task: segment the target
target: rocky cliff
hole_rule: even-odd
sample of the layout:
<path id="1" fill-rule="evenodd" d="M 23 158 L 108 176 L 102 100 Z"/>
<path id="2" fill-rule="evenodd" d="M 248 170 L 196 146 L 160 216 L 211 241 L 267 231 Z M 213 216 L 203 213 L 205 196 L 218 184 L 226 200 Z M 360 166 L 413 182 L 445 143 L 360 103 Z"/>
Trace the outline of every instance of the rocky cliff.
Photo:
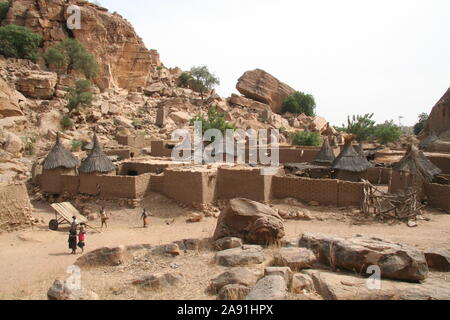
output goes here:
<path id="1" fill-rule="evenodd" d="M 149 51 L 137 35 L 130 23 L 116 13 L 111 13 L 106 9 L 86 1 L 66 0 L 12 0 L 5 24 L 15 24 L 25 26 L 44 36 L 44 50 L 51 46 L 68 37 L 73 37 L 83 43 L 89 51 L 95 55 L 100 66 L 100 72 L 94 83 L 102 90 L 115 87 L 130 89 L 145 87 L 152 74 L 160 64 L 159 55 L 155 50 Z M 81 30 L 68 30 L 66 22 L 69 15 L 66 9 L 71 5 L 77 5 L 81 11 Z"/>

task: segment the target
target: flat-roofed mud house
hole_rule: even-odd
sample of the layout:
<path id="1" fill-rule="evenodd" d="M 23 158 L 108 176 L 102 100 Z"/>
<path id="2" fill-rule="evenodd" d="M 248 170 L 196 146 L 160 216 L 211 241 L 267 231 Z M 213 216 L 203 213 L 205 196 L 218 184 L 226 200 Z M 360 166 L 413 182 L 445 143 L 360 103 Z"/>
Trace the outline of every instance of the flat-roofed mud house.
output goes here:
<path id="1" fill-rule="evenodd" d="M 338 157 L 334 161 L 332 166 L 334 170 L 334 178 L 345 181 L 349 181 L 358 182 L 362 179 L 367 179 L 367 172 L 369 168 L 373 168 L 373 166 L 366 158 L 361 156 L 354 148 L 352 145 L 352 138 L 347 138 L 346 143 L 344 149 Z"/>
<path id="2" fill-rule="evenodd" d="M 53 194 L 59 194 L 62 188 L 62 175 L 69 175 L 76 176 L 77 174 L 76 168 L 79 164 L 79 160 L 68 150 L 61 144 L 59 132 L 57 133 L 56 142 L 50 152 L 47 156 L 43 163 L 43 170 L 40 179 L 41 190 L 46 193 Z"/>

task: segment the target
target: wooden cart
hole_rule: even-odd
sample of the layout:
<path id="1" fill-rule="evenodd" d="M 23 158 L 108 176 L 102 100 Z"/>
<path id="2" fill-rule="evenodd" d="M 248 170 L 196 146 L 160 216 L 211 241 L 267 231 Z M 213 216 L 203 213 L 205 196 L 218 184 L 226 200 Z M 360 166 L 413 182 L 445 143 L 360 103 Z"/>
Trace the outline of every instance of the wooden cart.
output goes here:
<path id="1" fill-rule="evenodd" d="M 87 222 L 87 218 L 80 214 L 78 210 L 69 202 L 63 203 L 55 203 L 50 205 L 55 211 L 55 219 L 52 219 L 49 223 L 49 229 L 54 231 L 58 230 L 60 225 L 71 225 L 72 221 L 75 216 L 79 224 L 84 224 L 88 227 L 98 232 L 102 232 L 97 229 L 91 226 Z"/>

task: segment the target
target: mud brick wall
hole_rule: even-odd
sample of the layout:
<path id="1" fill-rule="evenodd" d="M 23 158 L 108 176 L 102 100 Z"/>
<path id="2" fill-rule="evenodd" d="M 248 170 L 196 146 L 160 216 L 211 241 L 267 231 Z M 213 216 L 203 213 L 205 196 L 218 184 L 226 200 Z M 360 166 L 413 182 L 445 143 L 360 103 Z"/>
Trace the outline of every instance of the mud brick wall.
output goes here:
<path id="1" fill-rule="evenodd" d="M 159 141 L 152 141 L 151 144 L 151 156 L 158 157 L 171 157 L 172 155 L 172 149 L 170 149 L 167 147 L 170 143 L 166 141 L 161 141 L 163 140 Z"/>
<path id="2" fill-rule="evenodd" d="M 32 213 L 32 206 L 29 199 L 26 187 L 24 184 L 0 184 L 0 231 L 7 231 L 22 225 L 30 225 L 29 215 Z"/>
<path id="3" fill-rule="evenodd" d="M 295 198 L 303 202 L 307 203 L 314 201 L 324 205 L 337 205 L 338 201 L 338 181 L 329 179 L 314 179 L 290 177 L 273 177 L 272 188 L 273 197 L 278 199 Z"/>
<path id="4" fill-rule="evenodd" d="M 427 158 L 434 164 L 439 168 L 441 169 L 443 174 L 450 174 L 450 155 L 448 156 L 437 156 L 439 155 L 433 156 L 427 155 Z"/>
<path id="5" fill-rule="evenodd" d="M 89 195 L 100 195 L 101 188 L 101 184 L 102 180 L 101 179 L 102 175 L 93 173 L 92 174 L 80 173 L 80 180 L 79 193 Z"/>
<path id="6" fill-rule="evenodd" d="M 315 158 L 316 158 L 320 150 L 320 149 L 316 148 L 312 149 L 308 148 L 305 148 L 301 147 L 303 148 L 281 149 L 279 151 L 280 159 L 280 163 L 300 163 L 313 162 Z"/>
<path id="7" fill-rule="evenodd" d="M 337 204 L 339 207 L 352 206 L 357 206 L 361 205 L 364 195 L 364 183 L 354 182 L 339 181 L 338 186 L 338 200 Z"/>
<path id="8" fill-rule="evenodd" d="M 104 199 L 138 199 L 142 198 L 145 194 L 149 186 L 150 178 L 150 174 L 139 176 L 102 176 L 100 179 L 100 196 Z"/>
<path id="9" fill-rule="evenodd" d="M 428 199 L 430 205 L 435 208 L 441 209 L 449 213 L 450 213 L 450 185 L 445 185 L 433 184 L 425 183 L 424 185 L 425 193 Z"/>
<path id="10" fill-rule="evenodd" d="M 164 180 L 163 193 L 170 198 L 183 203 L 209 203 L 213 202 L 216 194 L 215 190 L 216 188 L 216 172 L 192 171 L 182 171 L 169 169 L 164 172 Z"/>
<path id="11" fill-rule="evenodd" d="M 406 173 L 401 173 L 397 171 L 393 170 L 392 172 L 392 176 L 391 181 L 389 187 L 389 192 L 392 193 L 398 193 L 398 192 L 406 190 L 414 184 L 414 178 L 413 176 Z"/>
<path id="12" fill-rule="evenodd" d="M 156 175 L 152 174 L 150 180 L 150 190 L 154 192 L 160 193 L 164 193 L 164 184 L 165 176 L 163 175 Z"/>
<path id="13" fill-rule="evenodd" d="M 388 185 L 390 182 L 392 174 L 392 169 L 390 168 L 385 168 L 377 167 L 375 168 L 369 168 L 367 173 L 368 173 L 367 177 L 368 177 L 369 182 L 373 184 L 379 184 Z"/>
<path id="14" fill-rule="evenodd" d="M 132 151 L 129 149 L 112 149 L 114 150 L 109 150 L 105 151 L 106 155 L 111 156 L 117 156 L 121 159 L 123 160 L 126 159 L 130 159 Z"/>
<path id="15" fill-rule="evenodd" d="M 116 139 L 118 143 L 122 145 L 129 146 L 137 148 L 142 148 L 147 146 L 148 139 L 147 141 L 143 135 L 140 135 L 136 136 L 116 136 Z"/>
<path id="16" fill-rule="evenodd" d="M 261 170 L 256 168 L 251 170 L 249 169 L 243 169 L 241 170 L 229 168 L 219 168 L 217 176 L 217 198 L 220 200 L 224 200 L 236 198 L 244 198 L 256 201 L 265 202 L 269 202 L 271 197 L 271 192 L 272 176 L 265 176 L 261 175 Z"/>
<path id="17" fill-rule="evenodd" d="M 47 170 L 43 170 L 43 172 L 39 179 L 40 187 L 42 192 L 50 194 L 61 194 L 63 190 L 63 184 L 61 176 L 64 175 L 75 175 L 75 169 L 71 169 L 57 168 L 59 169 Z"/>
<path id="18" fill-rule="evenodd" d="M 67 193 L 73 196 L 77 195 L 79 192 L 80 181 L 80 177 L 77 175 L 63 175 L 61 176 L 62 182 L 62 191 L 63 193 Z"/>

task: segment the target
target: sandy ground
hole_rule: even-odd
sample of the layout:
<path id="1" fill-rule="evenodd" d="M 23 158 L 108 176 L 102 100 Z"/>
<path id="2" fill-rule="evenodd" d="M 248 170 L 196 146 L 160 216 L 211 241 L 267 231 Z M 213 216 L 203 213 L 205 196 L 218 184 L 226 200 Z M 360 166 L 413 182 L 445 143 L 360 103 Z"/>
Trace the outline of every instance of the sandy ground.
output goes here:
<path id="1" fill-rule="evenodd" d="M 45 223 L 30 230 L 0 235 L 0 299 L 45 299 L 47 290 L 58 276 L 64 275 L 66 268 L 74 263 L 79 256 L 71 256 L 67 244 L 67 228 L 55 232 L 47 229 L 48 221 L 55 217 L 51 209 L 47 204 L 35 203 L 36 216 L 44 219 Z M 86 252 L 105 246 L 144 244 L 158 245 L 184 239 L 203 238 L 212 236 L 217 222 L 217 218 L 205 218 L 202 222 L 190 224 L 185 221 L 191 211 L 183 209 L 164 197 L 152 193 L 143 204 L 155 215 L 151 219 L 151 226 L 147 229 L 141 228 L 140 209 L 124 209 L 110 204 L 106 206 L 110 213 L 109 228 L 102 233 L 89 232 L 86 239 L 87 245 Z M 421 221 L 418 228 L 410 228 L 403 224 L 388 225 L 376 222 L 355 222 L 350 211 L 327 208 L 308 208 L 314 219 L 310 221 L 286 221 L 286 239 L 298 238 L 303 232 L 316 232 L 344 236 L 352 236 L 358 234 L 368 235 L 413 245 L 422 249 L 433 248 L 441 248 L 450 249 L 450 215 L 437 211 L 426 211 L 425 215 L 431 221 Z M 85 281 L 103 281 L 108 271 L 101 270 L 87 274 Z M 212 256 L 195 253 L 200 257 L 195 257 L 205 268 Z M 102 297 L 112 298 L 117 290 L 109 292 L 98 292 Z M 143 296 L 135 292 L 128 294 L 130 298 L 142 298 Z M 276 206 L 285 209 L 290 209 L 294 207 L 280 204 Z M 213 265 L 208 269 L 212 273 L 218 271 Z M 93 226 L 99 227 L 100 221 L 93 221 Z M 193 295 L 192 298 L 207 298 L 202 295 Z M 185 268 L 193 268 L 184 260 Z M 125 269 L 124 279 L 130 278 Z M 154 298 L 171 298 L 166 296 L 154 296 Z M 200 277 L 198 281 L 207 281 Z M 169 226 L 168 221 L 172 222 Z"/>

